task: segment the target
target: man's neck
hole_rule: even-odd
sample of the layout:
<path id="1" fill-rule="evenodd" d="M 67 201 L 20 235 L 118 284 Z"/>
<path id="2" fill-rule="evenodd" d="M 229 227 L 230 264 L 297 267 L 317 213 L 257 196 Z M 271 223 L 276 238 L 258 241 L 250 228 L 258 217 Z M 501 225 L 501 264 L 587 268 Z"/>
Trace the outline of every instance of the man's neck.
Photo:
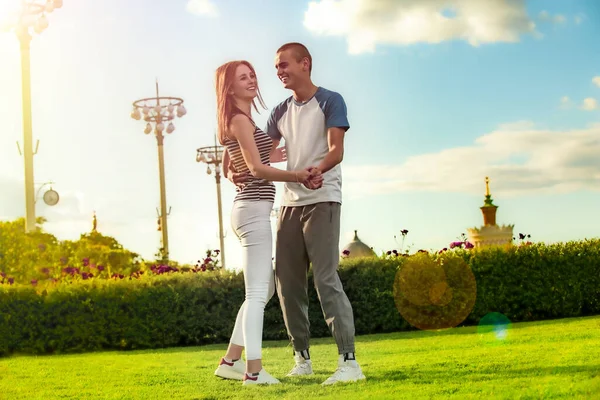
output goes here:
<path id="1" fill-rule="evenodd" d="M 318 89 L 317 85 L 316 87 L 312 82 L 309 82 L 308 84 L 294 90 L 294 99 L 299 102 L 305 102 L 314 96 L 314 95 Z"/>

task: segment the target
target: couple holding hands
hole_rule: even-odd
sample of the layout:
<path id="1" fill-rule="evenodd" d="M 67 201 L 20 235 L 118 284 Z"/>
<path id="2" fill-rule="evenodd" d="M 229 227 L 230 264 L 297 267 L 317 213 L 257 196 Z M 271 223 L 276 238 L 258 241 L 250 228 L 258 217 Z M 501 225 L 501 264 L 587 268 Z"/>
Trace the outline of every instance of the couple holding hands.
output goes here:
<path id="1" fill-rule="evenodd" d="M 293 94 L 274 108 L 269 116 L 265 131 L 256 126 L 252 117 L 252 107 L 258 112 L 257 103 L 266 108 L 259 90 L 255 70 L 248 61 L 231 61 L 216 70 L 216 85 L 218 137 L 225 150 L 223 165 L 228 166 L 227 177 L 238 187 L 231 214 L 231 226 L 242 244 L 245 300 L 239 309 L 227 352 L 221 359 L 214 375 L 227 379 L 242 380 L 244 385 L 281 383 L 262 367 L 262 342 L 264 307 L 277 290 L 286 328 L 294 349 L 295 364 L 287 376 L 311 375 L 313 371 L 309 350 L 310 331 L 308 314 L 307 273 L 312 264 L 315 286 L 326 322 L 337 344 L 339 357 L 337 370 L 322 384 L 326 385 L 366 379 L 355 357 L 355 333 L 353 311 L 338 275 L 342 176 L 340 164 L 343 158 L 345 133 L 349 128 L 345 102 L 340 94 L 314 85 L 311 79 L 312 58 L 306 47 L 299 43 L 287 43 L 277 50 L 275 60 L 276 76 Z M 274 274 L 272 263 L 273 251 L 270 216 L 275 198 L 274 182 L 285 182 L 278 222 Z M 269 164 L 287 160 L 287 170 L 273 168 Z M 281 139 L 285 139 L 285 148 L 278 148 Z M 246 363 L 240 359 L 245 348 Z"/>

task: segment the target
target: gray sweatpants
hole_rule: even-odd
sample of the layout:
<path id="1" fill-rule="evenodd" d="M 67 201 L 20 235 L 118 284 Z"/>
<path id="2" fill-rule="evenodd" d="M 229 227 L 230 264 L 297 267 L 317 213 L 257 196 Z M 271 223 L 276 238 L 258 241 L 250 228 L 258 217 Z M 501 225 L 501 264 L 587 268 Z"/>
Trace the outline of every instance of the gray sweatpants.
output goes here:
<path id="1" fill-rule="evenodd" d="M 276 252 L 276 273 L 277 290 L 281 305 L 285 324 L 293 346 L 296 351 L 302 351 L 309 348 L 310 329 L 308 311 L 307 273 L 312 262 L 314 282 L 325 320 L 337 344 L 339 354 L 355 352 L 354 340 L 355 332 L 352 307 L 345 293 L 337 271 L 339 264 L 339 245 L 341 204 L 333 202 L 325 202 L 305 206 L 291 207 L 281 207 L 277 231 Z"/>

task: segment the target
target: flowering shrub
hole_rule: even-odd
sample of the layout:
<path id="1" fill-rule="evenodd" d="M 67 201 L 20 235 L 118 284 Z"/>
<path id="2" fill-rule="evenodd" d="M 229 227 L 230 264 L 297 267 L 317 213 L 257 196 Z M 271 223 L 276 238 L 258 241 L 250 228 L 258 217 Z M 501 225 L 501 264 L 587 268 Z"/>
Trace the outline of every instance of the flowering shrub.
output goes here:
<path id="1" fill-rule="evenodd" d="M 455 249 L 457 248 L 462 249 L 462 248 L 466 249 L 470 249 L 475 248 L 473 244 L 467 240 L 467 236 L 463 233 L 462 233 L 458 241 L 454 241 L 450 243 L 449 247 L 451 248 L 449 249 Z M 441 250 L 443 251 L 447 250 L 446 248 Z"/>
<path id="2" fill-rule="evenodd" d="M 402 240 L 400 247 L 400 250 L 395 249 L 386 251 L 382 256 L 382 258 L 395 258 L 400 256 L 405 257 L 410 257 L 409 248 L 403 251 L 404 247 L 404 241 L 409 231 L 405 229 L 401 230 Z M 449 249 L 470 249 L 474 248 L 474 245 L 468 241 L 466 236 L 463 232 L 458 241 L 454 241 L 449 244 Z M 419 249 L 415 254 L 429 254 L 430 252 L 424 249 Z M 436 253 L 440 254 L 448 250 L 448 247 L 444 247 Z M 396 239 L 396 236 L 393 237 Z"/>
<path id="3" fill-rule="evenodd" d="M 38 221 L 38 229 L 31 233 L 25 233 L 23 218 L 10 222 L 0 221 L 0 272 L 3 278 L 0 283 L 10 284 L 15 282 L 32 284 L 53 283 L 60 279 L 64 279 L 68 281 L 85 280 L 97 277 L 108 278 L 114 274 L 129 275 L 141 269 L 142 263 L 138 254 L 128 251 L 113 238 L 96 232 L 82 234 L 77 241 L 59 241 L 53 235 L 43 232 L 42 228 L 44 221 L 41 217 Z"/>
<path id="4" fill-rule="evenodd" d="M 206 271 L 211 271 L 218 270 L 222 268 L 219 264 L 219 258 L 220 252 L 219 248 L 214 250 L 207 250 L 206 256 L 202 261 L 198 260 L 198 264 L 196 264 L 196 268 L 203 272 Z"/>
<path id="5" fill-rule="evenodd" d="M 0 285 L 12 285 L 16 283 L 28 284 L 43 289 L 53 287 L 59 282 L 74 283 L 82 280 L 101 279 L 117 280 L 124 279 L 137 279 L 146 273 L 157 275 L 173 273 L 194 273 L 221 270 L 220 259 L 220 250 L 208 250 L 205 257 L 194 266 L 180 265 L 175 262 L 161 261 L 165 256 L 161 251 L 156 255 L 158 262 L 148 262 L 141 260 L 137 254 L 127 250 L 113 238 L 97 232 L 82 234 L 78 241 L 59 241 L 53 235 L 43 232 L 42 228 L 44 220 L 40 218 L 38 222 L 38 231 L 28 234 L 24 232 L 23 218 L 12 222 L 0 222 Z"/>
<path id="6" fill-rule="evenodd" d="M 530 240 L 531 236 L 530 234 L 519 233 L 518 235 L 519 241 L 519 245 L 529 245 L 533 244 L 532 242 L 528 240 L 529 238 Z M 513 237 L 513 241 L 517 238 Z"/>
<path id="7" fill-rule="evenodd" d="M 408 230 L 404 229 L 400 231 L 402 238 L 402 240 L 400 246 L 400 250 L 395 249 L 386 251 L 381 257 L 385 259 L 394 258 L 401 256 L 406 257 L 410 256 L 409 255 L 409 249 L 404 250 L 404 242 L 406 237 L 409 232 Z M 397 243 L 397 238 L 398 237 L 394 236 L 394 239 Z"/>

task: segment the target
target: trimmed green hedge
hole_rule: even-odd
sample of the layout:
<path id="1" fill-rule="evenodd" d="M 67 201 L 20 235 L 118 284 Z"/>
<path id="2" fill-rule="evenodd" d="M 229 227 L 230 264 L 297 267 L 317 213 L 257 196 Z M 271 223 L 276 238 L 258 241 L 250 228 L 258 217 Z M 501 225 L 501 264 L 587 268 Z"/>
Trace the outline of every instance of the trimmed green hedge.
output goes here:
<path id="1" fill-rule="evenodd" d="M 158 276 L 144 275 L 139 278 L 116 280 L 92 279 L 74 283 L 59 283 L 46 290 L 41 283 L 34 287 L 26 285 L 0 285 L 0 354 L 74 352 L 108 349 L 135 349 L 195 345 L 227 342 L 244 295 L 242 274 L 218 271 L 201 273 L 176 273 Z M 600 314 L 600 239 L 550 245 L 538 244 L 503 249 L 459 250 L 448 256 L 462 258 L 468 263 L 477 281 L 477 296 L 474 308 L 463 324 L 476 324 L 489 312 L 503 313 L 513 322 Z M 408 258 L 388 258 L 344 260 L 339 272 L 354 311 L 357 335 L 414 329 L 396 310 L 393 289 L 398 270 Z M 276 294 L 266 307 L 264 339 L 283 339 L 287 337 Z M 311 333 L 312 337 L 330 336 L 310 277 L 309 285 Z M 440 256 L 432 253 L 434 259 Z"/>

